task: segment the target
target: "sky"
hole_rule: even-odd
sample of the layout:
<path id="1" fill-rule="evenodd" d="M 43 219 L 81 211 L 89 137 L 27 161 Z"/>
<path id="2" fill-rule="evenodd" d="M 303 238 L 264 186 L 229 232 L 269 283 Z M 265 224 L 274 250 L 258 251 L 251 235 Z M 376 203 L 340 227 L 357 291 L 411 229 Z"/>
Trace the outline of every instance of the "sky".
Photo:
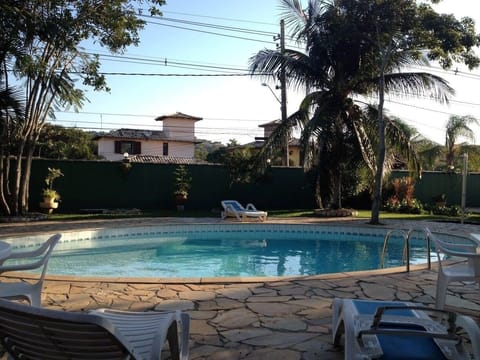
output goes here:
<path id="1" fill-rule="evenodd" d="M 155 121 L 155 117 L 180 112 L 204 119 L 196 123 L 196 138 L 227 143 L 232 139 L 242 144 L 254 141 L 255 137 L 263 136 L 263 130 L 260 125 L 280 118 L 280 91 L 275 88 L 276 83 L 269 83 L 269 87 L 262 85 L 262 80 L 246 76 L 250 58 L 264 48 L 274 49 L 279 42 L 273 39 L 280 31 L 281 8 L 279 0 L 226 0 L 222 1 L 214 0 L 193 1 L 189 0 L 169 0 L 161 9 L 164 15 L 161 19 L 147 18 L 148 24 L 140 33 L 141 41 L 138 47 L 130 46 L 124 54 L 112 56 L 92 43 L 85 44 L 85 51 L 100 54 L 102 64 L 101 71 L 107 73 L 107 81 L 111 90 L 108 94 L 87 89 L 87 101 L 77 114 L 71 108 L 56 113 L 56 119 L 52 123 L 70 127 L 108 131 L 119 128 L 154 129 L 161 130 L 161 123 Z M 430 69 L 422 68 L 445 78 L 457 92 L 449 105 L 440 105 L 428 100 L 421 101 L 408 98 L 387 98 L 386 107 L 389 114 L 397 116 L 416 128 L 423 135 L 439 143 L 444 143 L 446 121 L 452 115 L 471 115 L 480 119 L 480 99 L 478 90 L 480 83 L 480 68 L 471 72 L 461 66 L 446 72 L 433 63 Z M 435 7 L 438 12 L 454 14 L 458 18 L 468 15 L 474 19 L 480 33 L 480 2 L 476 0 L 444 0 Z M 288 88 L 287 95 L 287 109 L 288 115 L 296 110 L 303 95 Z M 480 143 L 480 127 L 473 126 L 477 139 Z"/>

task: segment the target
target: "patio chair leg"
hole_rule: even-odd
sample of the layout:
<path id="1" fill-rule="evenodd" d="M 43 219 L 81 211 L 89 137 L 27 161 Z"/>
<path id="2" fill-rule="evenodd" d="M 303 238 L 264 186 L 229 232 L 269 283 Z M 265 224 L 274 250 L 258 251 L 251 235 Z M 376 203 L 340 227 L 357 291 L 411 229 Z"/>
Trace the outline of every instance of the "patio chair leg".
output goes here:
<path id="1" fill-rule="evenodd" d="M 439 309 L 444 309 L 446 299 L 448 283 L 447 279 L 439 273 L 438 280 L 437 279 L 436 298 L 436 308 Z"/>
<path id="2" fill-rule="evenodd" d="M 169 345 L 171 357 L 174 360 L 180 360 L 179 345 L 177 330 L 177 323 L 175 322 L 173 323 L 172 323 L 168 330 L 167 337 Z"/>

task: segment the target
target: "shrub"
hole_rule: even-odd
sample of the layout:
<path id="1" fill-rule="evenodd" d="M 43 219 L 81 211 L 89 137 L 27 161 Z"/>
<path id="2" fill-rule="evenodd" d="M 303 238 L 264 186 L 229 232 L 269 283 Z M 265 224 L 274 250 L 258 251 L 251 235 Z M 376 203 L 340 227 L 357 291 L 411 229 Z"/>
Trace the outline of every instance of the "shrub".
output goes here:
<path id="1" fill-rule="evenodd" d="M 386 202 L 384 206 L 384 210 L 392 212 L 405 213 L 420 214 L 423 210 L 423 205 L 413 196 L 414 192 L 414 187 L 415 181 L 410 177 L 406 177 L 402 178 L 397 178 L 392 181 L 392 185 L 394 193 Z"/>
<path id="2" fill-rule="evenodd" d="M 436 215 L 455 216 L 459 216 L 461 211 L 460 207 L 455 205 L 451 206 L 434 206 L 431 210 L 432 214 Z"/>

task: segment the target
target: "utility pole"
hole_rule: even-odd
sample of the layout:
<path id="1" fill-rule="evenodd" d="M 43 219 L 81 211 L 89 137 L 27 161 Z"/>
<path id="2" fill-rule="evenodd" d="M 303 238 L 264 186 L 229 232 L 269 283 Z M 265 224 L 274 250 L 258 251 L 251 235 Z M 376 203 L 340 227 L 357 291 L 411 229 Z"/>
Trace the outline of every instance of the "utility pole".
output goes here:
<path id="1" fill-rule="evenodd" d="M 285 63 L 286 62 L 282 61 L 280 75 L 281 97 L 281 121 L 283 125 L 287 119 L 287 106 L 286 83 L 286 76 Z M 285 54 L 285 26 L 284 21 L 285 20 L 281 19 L 280 24 L 280 49 L 282 56 Z M 285 146 L 285 166 L 289 167 L 289 133 L 287 133 L 285 141 L 286 141 Z"/>
<path id="2" fill-rule="evenodd" d="M 465 213 L 466 201 L 467 182 L 468 170 L 468 153 L 464 153 L 463 156 L 462 178 L 462 183 L 461 204 L 461 224 L 464 224 Z"/>

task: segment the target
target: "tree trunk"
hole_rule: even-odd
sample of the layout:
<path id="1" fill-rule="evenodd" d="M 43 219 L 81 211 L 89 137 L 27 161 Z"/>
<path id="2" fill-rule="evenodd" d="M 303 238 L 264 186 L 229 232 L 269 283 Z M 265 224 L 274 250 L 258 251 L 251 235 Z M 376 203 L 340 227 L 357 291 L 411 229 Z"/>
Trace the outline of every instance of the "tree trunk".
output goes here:
<path id="1" fill-rule="evenodd" d="M 28 207 L 29 193 L 29 183 L 31 172 L 31 167 L 33 156 L 34 149 L 34 145 L 30 140 L 26 147 L 26 155 L 23 166 L 23 171 L 21 181 L 20 194 L 20 213 L 23 215 L 27 214 L 29 209 Z"/>
<path id="2" fill-rule="evenodd" d="M 318 166 L 316 171 L 315 186 L 315 198 L 317 206 L 319 209 L 323 209 L 324 208 L 321 194 L 321 183 L 320 166 Z"/>
<path id="3" fill-rule="evenodd" d="M 378 117 L 378 137 L 379 143 L 376 167 L 376 171 L 374 181 L 374 189 L 372 205 L 372 210 L 370 224 L 380 224 L 379 215 L 382 198 L 381 196 L 382 192 L 382 187 L 383 173 L 386 149 L 385 140 L 385 122 L 383 117 L 384 95 L 384 88 L 385 84 L 384 73 L 384 63 L 382 66 L 379 82 L 379 94 Z"/>
<path id="4" fill-rule="evenodd" d="M 7 200 L 8 192 L 8 187 L 9 181 L 8 183 L 9 173 L 9 161 L 8 154 L 6 154 L 2 146 L 0 149 L 0 214 L 8 216 L 11 214 L 10 208 Z"/>
<path id="5" fill-rule="evenodd" d="M 339 209 L 343 208 L 342 207 L 342 172 L 340 171 L 338 175 L 337 181 L 335 185 L 334 183 L 335 189 L 333 198 L 334 200 L 334 206 Z"/>
<path id="6" fill-rule="evenodd" d="M 21 185 L 22 173 L 23 159 L 23 155 L 25 144 L 25 140 L 22 140 L 18 147 L 14 169 L 14 177 L 11 191 L 10 202 L 11 215 L 15 216 L 20 215 L 20 197 L 19 199 Z"/>

